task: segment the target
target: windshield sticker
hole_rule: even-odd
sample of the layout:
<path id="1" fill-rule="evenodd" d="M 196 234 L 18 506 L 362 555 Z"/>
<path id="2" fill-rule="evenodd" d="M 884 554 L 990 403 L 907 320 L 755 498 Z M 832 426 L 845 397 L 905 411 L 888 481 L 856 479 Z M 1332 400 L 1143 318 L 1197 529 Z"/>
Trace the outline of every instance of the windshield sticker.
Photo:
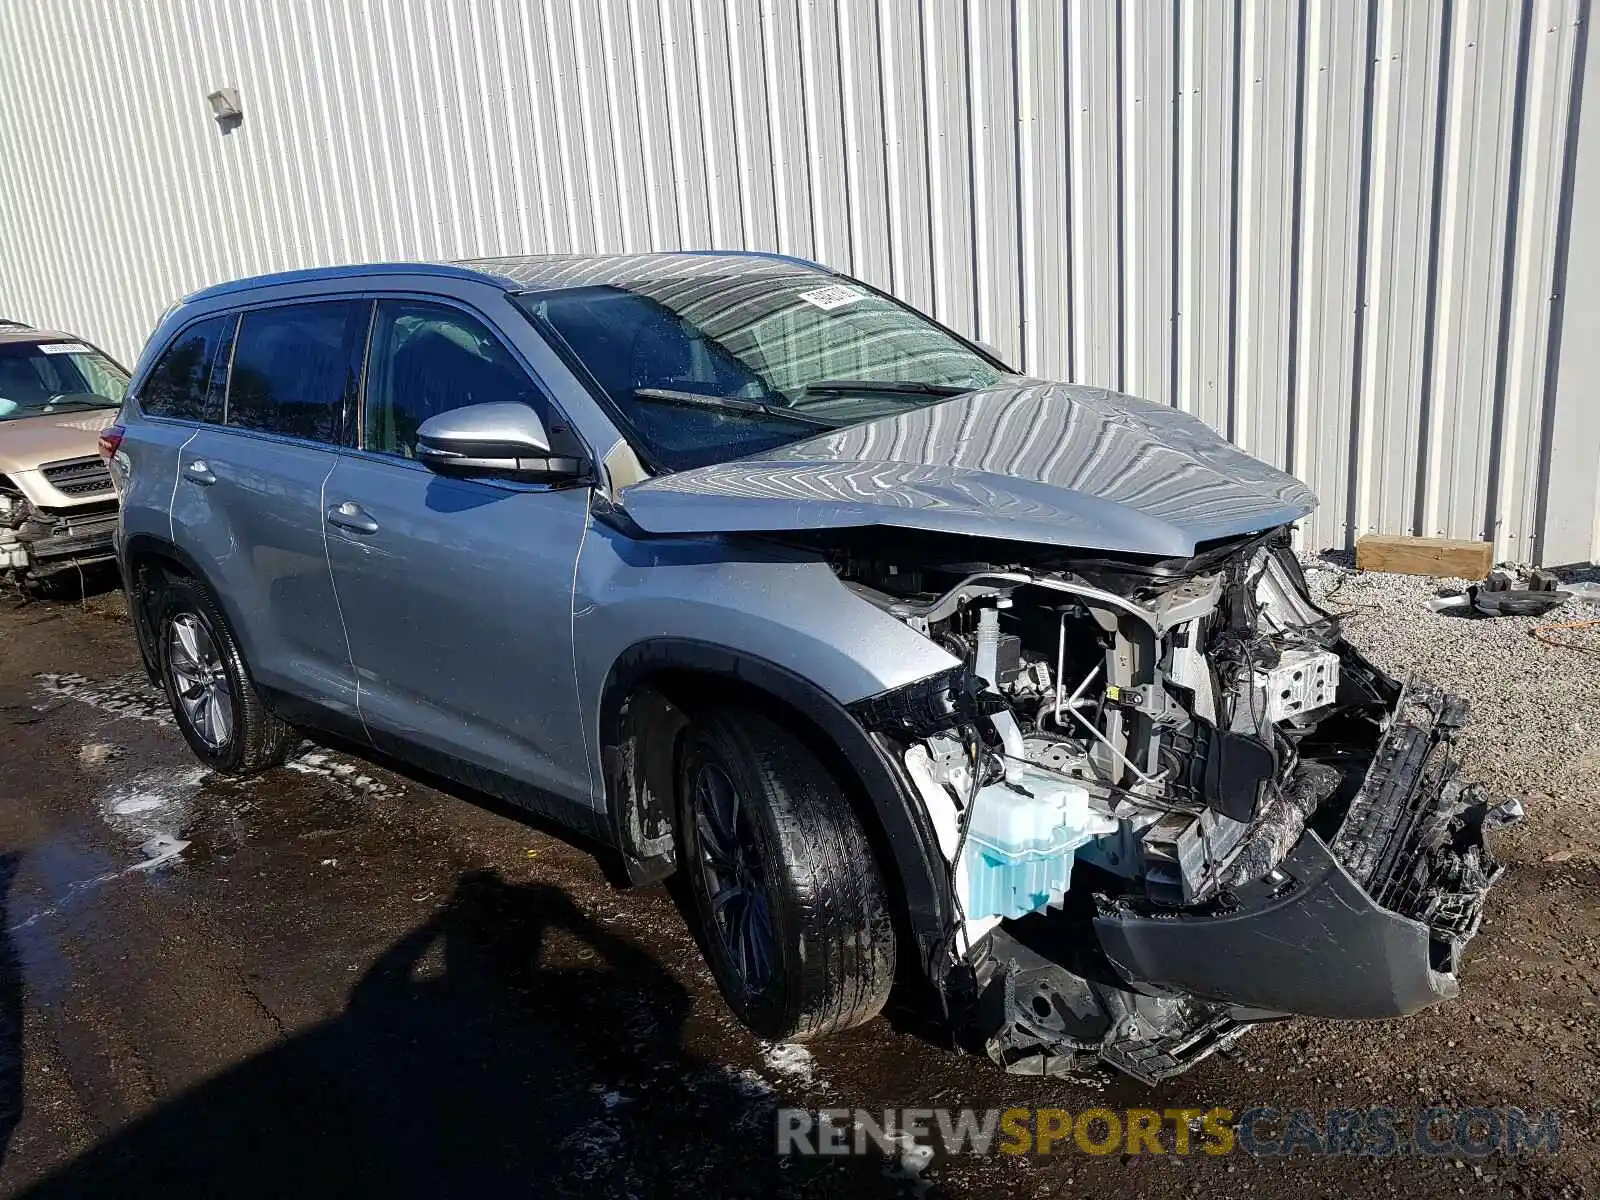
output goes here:
<path id="1" fill-rule="evenodd" d="M 853 286 L 838 284 L 799 293 L 799 298 L 809 304 L 825 311 L 830 311 L 856 302 L 865 298 L 867 293 Z"/>
<path id="2" fill-rule="evenodd" d="M 45 354 L 83 354 L 90 353 L 89 347 L 81 343 L 72 342 L 64 343 L 49 343 L 39 344 L 38 349 Z"/>

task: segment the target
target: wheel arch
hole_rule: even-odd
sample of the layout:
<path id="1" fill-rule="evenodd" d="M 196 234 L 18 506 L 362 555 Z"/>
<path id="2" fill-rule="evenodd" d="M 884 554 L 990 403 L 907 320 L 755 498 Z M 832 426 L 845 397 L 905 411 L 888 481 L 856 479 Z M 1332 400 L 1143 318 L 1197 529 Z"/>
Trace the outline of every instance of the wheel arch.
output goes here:
<path id="1" fill-rule="evenodd" d="M 128 538 L 121 551 L 121 566 L 130 619 L 145 668 L 153 683 L 160 683 L 157 655 L 149 605 L 152 569 L 188 577 L 205 586 L 229 623 L 244 650 L 240 623 L 230 601 L 212 583 L 207 574 L 194 558 L 172 542 L 149 534 L 136 534 Z"/>
<path id="2" fill-rule="evenodd" d="M 782 665 L 717 644 L 682 638 L 659 638 L 636 643 L 617 657 L 602 688 L 598 717 L 599 743 L 609 827 L 632 883 L 657 882 L 675 870 L 672 794 L 677 736 L 687 724 L 683 705 L 705 700 L 755 704 L 788 719 L 786 726 L 803 738 L 843 782 L 871 843 L 904 934 L 902 955 L 911 952 L 922 975 L 937 977 L 954 917 L 944 860 L 939 852 L 936 834 L 896 759 L 844 707 L 815 684 Z"/>

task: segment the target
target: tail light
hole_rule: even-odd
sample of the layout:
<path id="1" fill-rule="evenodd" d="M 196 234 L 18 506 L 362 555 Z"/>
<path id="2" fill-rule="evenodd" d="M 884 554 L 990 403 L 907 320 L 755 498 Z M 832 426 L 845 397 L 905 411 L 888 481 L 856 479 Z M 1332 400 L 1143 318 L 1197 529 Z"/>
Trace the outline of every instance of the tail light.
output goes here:
<path id="1" fill-rule="evenodd" d="M 125 428 L 119 424 L 114 424 L 101 432 L 98 439 L 98 450 L 101 457 L 109 464 L 116 454 L 125 436 Z"/>

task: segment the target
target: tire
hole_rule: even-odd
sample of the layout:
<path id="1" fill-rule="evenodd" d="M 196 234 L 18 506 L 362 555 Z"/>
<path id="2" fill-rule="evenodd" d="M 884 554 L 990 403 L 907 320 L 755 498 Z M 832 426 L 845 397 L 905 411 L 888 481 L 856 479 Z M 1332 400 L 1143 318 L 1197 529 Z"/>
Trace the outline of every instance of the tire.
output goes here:
<path id="1" fill-rule="evenodd" d="M 181 733 L 200 762 L 221 775 L 252 776 L 281 763 L 300 740 L 293 729 L 270 714 L 257 692 L 228 623 L 205 586 L 187 577 L 168 576 L 151 599 L 156 651 L 161 682 Z M 209 709 L 203 702 L 199 713 L 193 711 L 201 693 L 211 696 Z M 208 676 L 208 684 L 196 686 L 199 678 Z"/>
<path id="2" fill-rule="evenodd" d="M 697 717 L 685 732 L 678 759 L 677 781 L 681 851 L 701 940 L 723 996 L 737 1017 L 758 1036 L 771 1040 L 806 1040 L 861 1025 L 879 1013 L 888 997 L 896 965 L 896 938 L 884 884 L 864 830 L 836 779 L 799 740 L 765 716 L 716 708 Z"/>

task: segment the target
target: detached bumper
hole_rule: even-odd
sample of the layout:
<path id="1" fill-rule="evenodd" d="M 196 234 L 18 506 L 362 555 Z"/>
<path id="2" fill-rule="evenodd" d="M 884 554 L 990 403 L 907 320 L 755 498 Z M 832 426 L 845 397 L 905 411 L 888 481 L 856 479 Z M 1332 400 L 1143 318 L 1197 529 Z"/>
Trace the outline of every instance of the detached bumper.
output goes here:
<path id="1" fill-rule="evenodd" d="M 1029 936 L 1050 927 L 1047 919 L 1026 918 L 994 933 L 979 1017 L 990 1056 L 1012 1073 L 1065 1075 L 1098 1059 L 1148 1083 L 1179 1073 L 1215 1051 L 1223 1050 L 1257 1022 L 1295 1014 L 1341 1019 L 1374 1019 L 1407 1015 L 1455 995 L 1461 950 L 1479 928 L 1485 894 L 1502 872 L 1484 840 L 1484 830 L 1518 819 L 1515 804 L 1489 808 L 1475 787 L 1458 784 L 1450 743 L 1467 710 L 1457 697 L 1416 688 L 1407 693 L 1339 827 L 1327 840 L 1308 830 L 1267 877 L 1229 889 L 1207 908 L 1175 911 L 1101 900 L 1092 921 L 1103 957 L 1099 970 Z"/>
<path id="2" fill-rule="evenodd" d="M 1329 842 L 1308 831 L 1274 872 L 1263 879 L 1231 890 L 1223 903 L 1201 911 L 1157 912 L 1117 906 L 1096 916 L 1095 926 L 1107 958 L 1126 979 L 1215 1001 L 1284 1013 L 1347 1019 L 1373 1019 L 1407 1015 L 1455 995 L 1461 950 L 1479 928 L 1485 893 L 1503 871 L 1484 842 L 1484 828 L 1506 823 L 1520 815 L 1505 806 L 1491 810 L 1474 787 L 1458 784 L 1449 742 L 1465 718 L 1466 704 L 1452 695 L 1415 690 L 1407 695 L 1342 823 Z"/>

